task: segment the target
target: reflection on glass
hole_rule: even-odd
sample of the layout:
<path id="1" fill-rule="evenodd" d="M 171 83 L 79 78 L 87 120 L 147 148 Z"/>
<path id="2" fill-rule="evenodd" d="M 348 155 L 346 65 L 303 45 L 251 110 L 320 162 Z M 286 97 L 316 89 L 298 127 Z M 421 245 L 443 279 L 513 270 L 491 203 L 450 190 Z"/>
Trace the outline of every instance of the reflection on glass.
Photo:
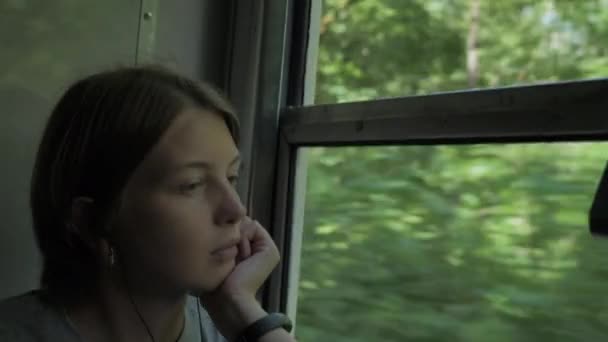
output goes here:
<path id="1" fill-rule="evenodd" d="M 0 227 L 0 248 L 3 257 L 0 261 L 0 299 L 20 293 L 29 288 L 35 288 L 38 281 L 39 261 L 31 227 L 28 194 L 31 172 L 42 129 L 53 106 L 70 82 L 91 72 L 117 65 L 130 65 L 135 62 L 139 17 L 140 1 L 107 0 L 103 1 L 55 0 L 12 0 L 0 2 L 0 154 L 2 158 L 2 176 L 0 180 L 2 220 Z"/>
<path id="2" fill-rule="evenodd" d="M 608 143 L 560 143 L 552 144 L 477 145 L 465 146 L 397 146 L 308 148 L 309 167 L 297 319 L 298 336 L 304 341 L 565 341 L 603 341 L 608 339 L 608 297 L 605 290 L 608 283 L 608 239 L 593 238 L 588 232 L 587 215 L 608 154 Z"/>
<path id="3" fill-rule="evenodd" d="M 500 1 L 478 0 L 324 0 L 321 20 L 316 103 L 330 103 L 421 94 L 471 88 L 481 88 L 608 76 L 608 2 L 603 0 L 568 1 L 550 0 L 518 0 Z"/>

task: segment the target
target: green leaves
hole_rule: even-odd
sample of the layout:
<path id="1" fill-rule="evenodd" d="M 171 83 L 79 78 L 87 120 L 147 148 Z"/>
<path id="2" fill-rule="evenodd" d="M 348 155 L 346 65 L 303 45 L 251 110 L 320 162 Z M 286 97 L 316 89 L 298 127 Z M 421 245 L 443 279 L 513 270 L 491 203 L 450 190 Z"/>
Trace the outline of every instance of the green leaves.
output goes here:
<path id="1" fill-rule="evenodd" d="M 587 230 L 587 212 L 608 153 L 606 144 L 595 143 L 506 145 L 313 148 L 310 152 L 302 264 L 298 324 L 298 334 L 302 341 L 597 341 L 608 338 L 608 298 L 603 295 L 608 276 L 608 241 L 593 240 Z M 324 0 L 318 66 L 316 103 L 330 103 L 468 89 L 467 40 L 471 27 L 470 0 Z M 479 33 L 473 45 L 478 55 L 478 87 L 490 87 L 606 76 L 608 69 L 608 5 L 607 1 L 531 0 L 490 1 L 480 0 Z"/>
<path id="2" fill-rule="evenodd" d="M 328 103 L 411 95 L 468 88 L 466 43 L 471 23 L 469 12 L 470 0 L 359 0 L 355 1 L 325 0 L 322 22 L 318 66 L 317 103 Z M 608 47 L 608 7 L 604 0 L 575 1 L 559 0 L 530 1 L 526 0 L 492 1 L 480 0 L 479 35 L 474 44 L 478 53 L 479 74 L 478 87 L 488 87 L 606 76 L 606 54 Z"/>
<path id="3" fill-rule="evenodd" d="M 608 337 L 608 323 L 590 318 L 600 314 L 607 315 L 608 299 L 602 299 L 608 270 L 608 242 L 592 240 L 588 232 L 586 217 L 597 181 L 605 163 L 608 147 L 605 143 L 449 146 L 390 146 L 309 149 L 309 171 L 298 317 L 298 335 L 303 340 L 351 341 L 354 337 L 364 341 L 440 341 L 448 339 L 459 341 L 515 340 L 520 341 L 570 341 L 579 337 L 581 341 Z"/>

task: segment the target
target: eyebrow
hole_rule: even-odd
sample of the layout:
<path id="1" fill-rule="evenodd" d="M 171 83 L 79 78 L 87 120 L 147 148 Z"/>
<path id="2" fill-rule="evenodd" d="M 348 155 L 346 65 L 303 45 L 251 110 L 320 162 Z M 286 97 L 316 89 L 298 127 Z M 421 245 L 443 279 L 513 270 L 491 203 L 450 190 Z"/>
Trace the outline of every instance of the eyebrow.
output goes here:
<path id="1" fill-rule="evenodd" d="M 196 161 L 191 161 L 181 165 L 177 168 L 178 170 L 190 168 L 196 168 L 209 169 L 213 168 L 213 164 L 207 161 L 195 160 Z M 233 166 L 241 161 L 241 159 L 240 155 L 238 155 L 229 163 L 229 167 L 233 167 Z"/>

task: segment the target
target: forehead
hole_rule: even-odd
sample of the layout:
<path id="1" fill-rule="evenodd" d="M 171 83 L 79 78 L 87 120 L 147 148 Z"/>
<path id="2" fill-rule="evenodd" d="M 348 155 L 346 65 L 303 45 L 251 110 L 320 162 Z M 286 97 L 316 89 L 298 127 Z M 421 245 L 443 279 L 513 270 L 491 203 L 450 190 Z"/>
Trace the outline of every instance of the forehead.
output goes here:
<path id="1" fill-rule="evenodd" d="M 173 122 L 159 142 L 156 151 L 159 158 L 169 163 L 179 163 L 193 159 L 215 162 L 231 161 L 238 153 L 236 146 L 227 125 L 221 115 L 204 109 L 189 108 L 181 112 Z"/>
<path id="2" fill-rule="evenodd" d="M 203 161 L 217 167 L 226 167 L 238 155 L 238 151 L 227 125 L 221 115 L 204 109 L 189 108 L 179 113 L 160 140 L 142 163 L 142 171 L 153 177 L 165 175 L 179 165 L 194 161 Z"/>

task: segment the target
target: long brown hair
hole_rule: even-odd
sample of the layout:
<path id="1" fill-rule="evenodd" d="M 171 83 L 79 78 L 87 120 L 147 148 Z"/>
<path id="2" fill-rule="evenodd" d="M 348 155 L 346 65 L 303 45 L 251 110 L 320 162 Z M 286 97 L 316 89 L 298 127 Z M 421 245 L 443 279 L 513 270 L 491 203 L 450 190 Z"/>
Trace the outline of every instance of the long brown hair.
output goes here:
<path id="1" fill-rule="evenodd" d="M 95 252 L 80 237 L 67 227 L 73 199 L 80 196 L 94 198 L 93 230 L 102 236 L 106 221 L 116 206 L 121 192 L 131 174 L 168 128 L 177 115 L 187 106 L 195 106 L 222 115 L 234 139 L 238 145 L 238 120 L 230 103 L 209 85 L 189 79 L 160 66 L 140 67 L 127 67 L 95 74 L 74 83 L 61 98 L 52 112 L 45 129 L 39 147 L 32 176 L 30 202 L 33 218 L 33 228 L 43 260 L 41 287 L 54 296 L 70 300 L 96 288 L 100 266 Z"/>

